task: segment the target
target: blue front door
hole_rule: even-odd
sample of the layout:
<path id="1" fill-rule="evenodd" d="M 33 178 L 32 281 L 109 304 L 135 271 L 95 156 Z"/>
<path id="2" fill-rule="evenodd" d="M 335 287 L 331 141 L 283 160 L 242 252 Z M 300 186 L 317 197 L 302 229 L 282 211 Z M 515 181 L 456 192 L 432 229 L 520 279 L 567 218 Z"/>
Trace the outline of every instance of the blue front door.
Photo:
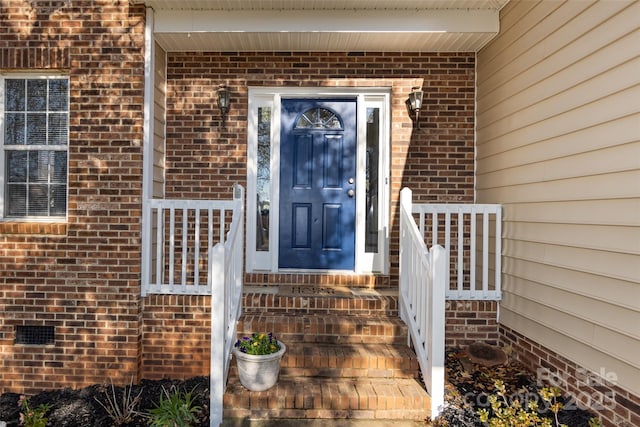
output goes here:
<path id="1" fill-rule="evenodd" d="M 281 116 L 279 211 L 279 267 L 302 269 L 332 269 L 353 270 L 355 261 L 356 121 L 356 99 L 337 99 L 325 100 L 297 99 L 282 101 Z"/>

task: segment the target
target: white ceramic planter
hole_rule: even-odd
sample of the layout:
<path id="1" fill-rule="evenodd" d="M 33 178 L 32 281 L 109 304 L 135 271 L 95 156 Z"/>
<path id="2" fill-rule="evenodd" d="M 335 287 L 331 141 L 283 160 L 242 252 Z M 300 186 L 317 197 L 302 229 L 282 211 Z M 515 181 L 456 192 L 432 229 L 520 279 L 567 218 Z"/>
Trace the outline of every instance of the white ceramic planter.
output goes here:
<path id="1" fill-rule="evenodd" d="M 280 348 L 278 352 L 267 355 L 252 355 L 241 352 L 238 348 L 233 347 L 233 353 L 236 359 L 239 377 L 241 384 L 250 391 L 264 391 L 274 386 L 278 380 L 281 358 L 286 350 L 286 346 L 282 342 L 278 341 Z"/>

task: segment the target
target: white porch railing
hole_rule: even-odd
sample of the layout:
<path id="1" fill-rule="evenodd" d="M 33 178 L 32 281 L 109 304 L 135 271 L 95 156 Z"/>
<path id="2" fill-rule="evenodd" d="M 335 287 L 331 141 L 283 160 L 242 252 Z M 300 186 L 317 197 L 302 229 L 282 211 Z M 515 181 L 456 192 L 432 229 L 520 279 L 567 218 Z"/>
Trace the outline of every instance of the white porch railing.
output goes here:
<path id="1" fill-rule="evenodd" d="M 412 214 L 411 190 L 406 188 L 401 191 L 400 206 L 400 284 L 399 295 L 400 315 L 409 328 L 409 340 L 413 343 L 424 379 L 426 387 L 431 397 L 431 417 L 435 420 L 444 403 L 444 377 L 445 299 L 446 275 L 448 260 L 444 249 L 440 246 L 434 246 L 429 252 Z"/>
<path id="2" fill-rule="evenodd" d="M 451 264 L 446 273 L 446 300 L 501 300 L 501 235 L 502 219 L 501 205 L 489 204 L 414 204 L 412 212 L 419 215 L 419 226 L 422 237 L 430 241 L 432 246 L 443 244 Z"/>
<path id="3" fill-rule="evenodd" d="M 142 295 L 155 294 L 192 294 L 211 295 L 211 352 L 210 383 L 210 426 L 215 427 L 221 426 L 223 414 L 223 399 L 231 358 L 231 348 L 236 338 L 238 320 L 240 316 L 243 284 L 244 190 L 242 186 L 234 185 L 233 200 L 216 201 L 194 200 L 150 200 L 145 203 L 145 229 L 143 235 Z"/>
<path id="4" fill-rule="evenodd" d="M 210 385 L 210 427 L 217 427 L 221 425 L 223 418 L 223 399 L 226 386 L 230 363 L 232 346 L 236 340 L 237 330 L 237 322 L 241 314 L 242 307 L 243 275 L 243 261 L 244 189 L 240 186 L 236 186 L 234 190 L 234 207 L 231 228 L 224 243 L 218 243 L 211 250 L 211 255 L 209 259 L 209 282 L 212 290 L 211 307 L 211 354 Z"/>
<path id="5" fill-rule="evenodd" d="M 142 267 L 142 296 L 149 294 L 171 294 L 210 295 L 211 285 L 208 279 L 209 273 L 209 251 L 215 244 L 224 240 L 225 232 L 231 225 L 234 209 L 238 203 L 234 195 L 234 200 L 180 200 L 152 199 L 145 203 L 145 231 L 143 240 Z M 234 194 L 238 191 L 234 187 Z"/>

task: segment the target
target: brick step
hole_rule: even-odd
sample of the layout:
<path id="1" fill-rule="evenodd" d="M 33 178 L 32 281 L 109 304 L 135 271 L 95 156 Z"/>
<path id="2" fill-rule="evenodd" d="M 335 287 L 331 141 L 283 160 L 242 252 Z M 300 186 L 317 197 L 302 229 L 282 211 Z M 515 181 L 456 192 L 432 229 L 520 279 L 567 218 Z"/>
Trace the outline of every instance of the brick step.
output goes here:
<path id="1" fill-rule="evenodd" d="M 338 378 L 343 377 L 362 378 L 419 378 L 419 365 L 415 353 L 405 344 L 394 345 L 378 344 L 335 345 L 331 344 L 318 344 L 316 345 L 289 345 L 286 352 L 281 361 L 281 375 L 296 377 L 329 377 Z M 229 375 L 236 375 L 237 369 L 236 364 L 232 362 Z"/>
<path id="2" fill-rule="evenodd" d="M 224 416 L 228 418 L 269 419 L 279 418 L 330 419 L 382 419 L 391 420 L 396 419 L 421 421 L 426 419 L 431 400 L 424 388 L 415 379 L 393 378 L 301 378 L 282 375 L 276 385 L 270 389 L 262 392 L 251 392 L 242 387 L 236 376 L 230 377 L 224 399 Z"/>
<path id="3" fill-rule="evenodd" d="M 416 355 L 407 345 L 407 328 L 398 316 L 397 292 L 389 288 L 383 291 L 345 287 L 319 287 L 303 285 L 281 285 L 277 286 L 258 286 L 245 290 L 242 316 L 238 325 L 238 337 L 257 332 L 272 332 L 288 346 L 281 365 L 280 378 L 275 387 L 263 392 L 249 392 L 238 381 L 236 363 L 232 363 L 225 399 L 224 415 L 229 419 L 288 420 L 384 420 L 392 423 L 396 420 L 423 422 L 428 415 L 430 399 L 419 379 L 419 368 Z"/>
<path id="4" fill-rule="evenodd" d="M 238 324 L 238 337 L 248 335 L 254 332 L 273 332 L 275 336 L 289 347 L 305 343 L 356 344 L 368 343 L 383 344 L 400 344 L 406 342 L 407 328 L 399 317 L 384 315 L 346 315 L 336 312 L 331 314 L 323 315 L 317 313 L 304 315 L 297 313 L 244 312 Z"/>
<path id="5" fill-rule="evenodd" d="M 301 285 L 282 285 L 278 286 L 259 286 L 245 287 L 243 302 L 243 308 L 245 312 L 260 312 L 267 310 L 272 313 L 323 313 L 366 314 L 373 315 L 382 314 L 392 316 L 398 316 L 398 301 L 396 289 L 388 289 L 378 290 L 362 288 L 348 287 Z"/>

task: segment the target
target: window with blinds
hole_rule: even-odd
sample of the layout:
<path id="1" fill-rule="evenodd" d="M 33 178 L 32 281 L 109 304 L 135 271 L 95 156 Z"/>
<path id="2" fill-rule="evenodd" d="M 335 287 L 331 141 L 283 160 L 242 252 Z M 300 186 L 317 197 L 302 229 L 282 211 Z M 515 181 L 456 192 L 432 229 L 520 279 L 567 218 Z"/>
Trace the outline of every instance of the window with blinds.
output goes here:
<path id="1" fill-rule="evenodd" d="M 7 218 L 34 218 L 65 217 L 67 212 L 67 180 L 69 121 L 69 86 L 67 77 L 31 77 L 23 78 L 5 77 L 1 79 L 0 94 L 1 103 L 0 120 L 2 131 L 0 138 L 0 168 L 3 181 L 0 196 L 2 203 L 2 217 Z"/>

